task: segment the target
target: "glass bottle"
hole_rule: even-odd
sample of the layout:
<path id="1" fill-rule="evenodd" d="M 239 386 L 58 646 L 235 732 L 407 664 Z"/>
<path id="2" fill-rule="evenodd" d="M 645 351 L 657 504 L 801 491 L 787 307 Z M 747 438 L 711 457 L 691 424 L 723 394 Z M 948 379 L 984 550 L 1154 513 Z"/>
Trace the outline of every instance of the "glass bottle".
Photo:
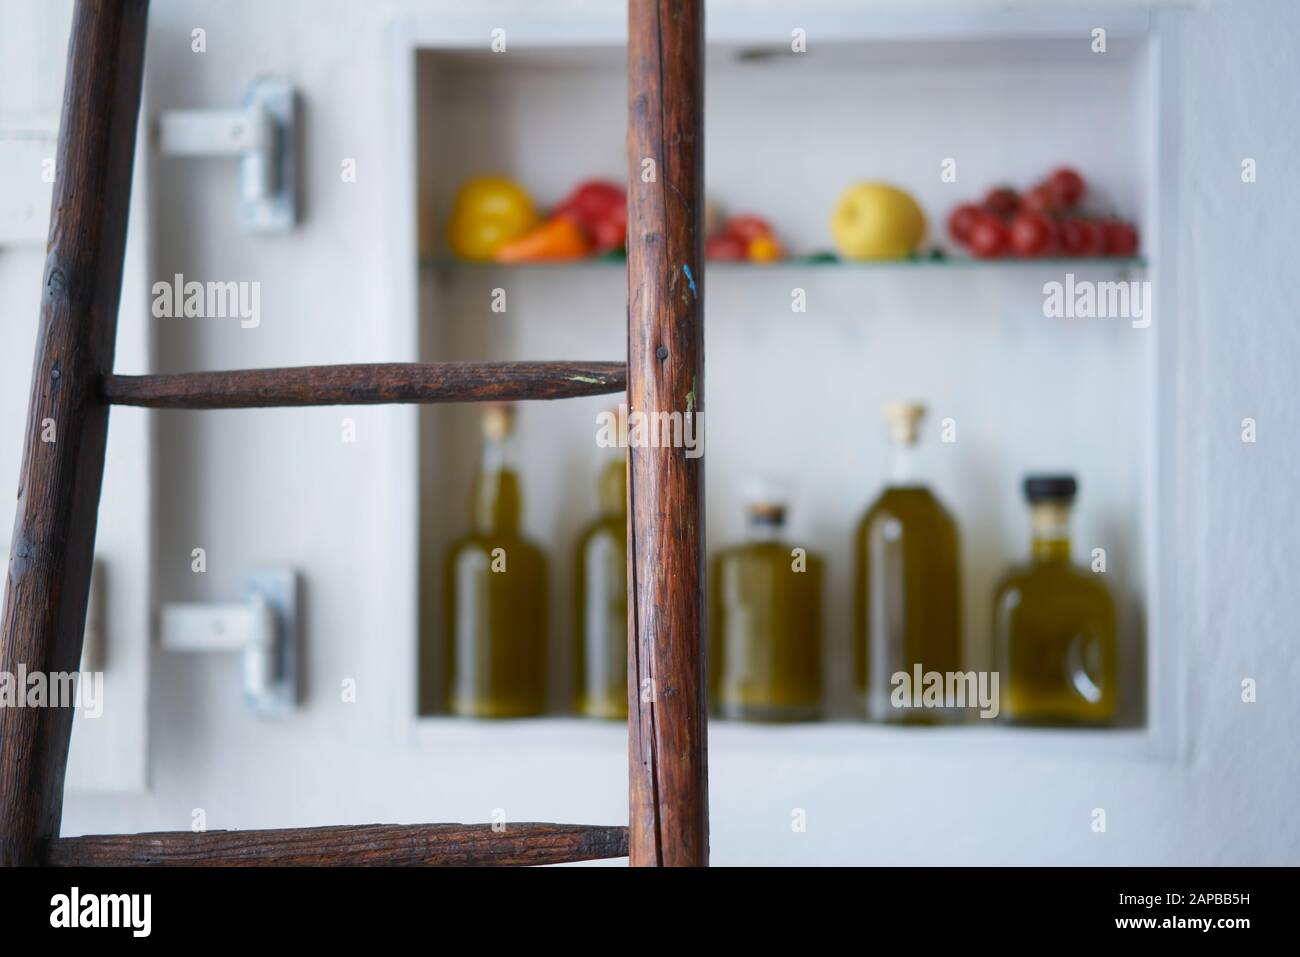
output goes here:
<path id="1" fill-rule="evenodd" d="M 517 717 L 541 713 L 545 706 L 546 670 L 546 561 L 542 551 L 523 537 L 520 478 L 513 462 L 513 409 L 507 404 L 492 404 L 483 412 L 483 450 L 471 497 L 471 531 L 450 547 L 446 561 L 448 707 L 453 714 L 490 718 Z"/>
<path id="2" fill-rule="evenodd" d="M 1102 577 L 1071 564 L 1069 518 L 1078 485 L 1072 476 L 1029 476 L 1023 487 L 1030 505 L 1032 532 L 1030 564 L 1009 571 L 995 591 L 993 643 L 1001 690 L 1001 715 L 1007 720 L 1026 723 L 1067 724 L 1107 723 L 1114 718 L 1117 701 L 1117 645 L 1115 606 Z"/>
<path id="3" fill-rule="evenodd" d="M 891 475 L 887 485 L 859 523 L 855 541 L 856 559 L 855 604 L 856 638 L 854 642 L 856 686 L 864 709 L 871 718 L 892 722 L 932 723 L 955 719 L 956 712 L 891 703 L 893 676 L 901 672 L 912 677 L 918 664 L 922 673 L 961 671 L 959 540 L 956 522 L 929 489 L 913 477 L 912 454 L 925 408 L 916 402 L 887 402 L 883 410 L 893 443 Z"/>
<path id="4" fill-rule="evenodd" d="M 576 564 L 577 674 L 576 712 L 584 716 L 626 720 L 628 711 L 627 686 L 627 565 L 626 452 L 621 449 L 619 457 L 608 462 L 601 470 L 597 484 L 600 514 L 583 532 L 578 543 Z"/>
<path id="5" fill-rule="evenodd" d="M 821 593 L 822 563 L 819 557 L 781 541 L 786 511 L 784 501 L 764 497 L 748 504 L 748 541 L 720 552 L 715 558 L 710 584 L 712 595 L 710 678 L 715 713 L 724 718 L 761 721 L 816 720 L 821 710 Z"/>

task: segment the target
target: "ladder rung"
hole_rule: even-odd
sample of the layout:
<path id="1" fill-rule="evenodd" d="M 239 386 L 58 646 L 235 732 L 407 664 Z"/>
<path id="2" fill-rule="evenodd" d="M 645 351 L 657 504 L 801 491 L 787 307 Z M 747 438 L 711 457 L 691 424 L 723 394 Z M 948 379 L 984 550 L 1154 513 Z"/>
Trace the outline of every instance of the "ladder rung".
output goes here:
<path id="1" fill-rule="evenodd" d="M 619 392 L 626 390 L 626 364 L 622 362 L 459 362 L 360 364 L 131 376 L 108 374 L 103 380 L 103 394 L 109 403 L 156 408 L 215 409 L 298 406 L 533 400 L 567 398 Z"/>
<path id="2" fill-rule="evenodd" d="M 98 835 L 56 839 L 48 844 L 43 864 L 61 866 L 183 865 L 187 866 L 348 865 L 446 866 L 451 865 L 540 865 L 622 857 L 628 854 L 627 827 L 517 822 L 496 833 L 489 824 L 360 825 L 269 830 L 147 833 L 132 835 Z"/>

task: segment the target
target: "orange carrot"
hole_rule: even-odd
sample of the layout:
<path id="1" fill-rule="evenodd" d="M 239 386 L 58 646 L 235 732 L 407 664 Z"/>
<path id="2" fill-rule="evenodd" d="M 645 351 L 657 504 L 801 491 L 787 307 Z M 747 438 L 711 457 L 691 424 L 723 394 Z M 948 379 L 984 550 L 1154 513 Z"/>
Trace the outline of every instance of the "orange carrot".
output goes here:
<path id="1" fill-rule="evenodd" d="M 498 262 L 517 263 L 580 258 L 590 251 L 591 245 L 583 229 L 567 217 L 557 217 L 549 220 L 520 238 L 505 243 L 496 250 L 494 257 Z"/>

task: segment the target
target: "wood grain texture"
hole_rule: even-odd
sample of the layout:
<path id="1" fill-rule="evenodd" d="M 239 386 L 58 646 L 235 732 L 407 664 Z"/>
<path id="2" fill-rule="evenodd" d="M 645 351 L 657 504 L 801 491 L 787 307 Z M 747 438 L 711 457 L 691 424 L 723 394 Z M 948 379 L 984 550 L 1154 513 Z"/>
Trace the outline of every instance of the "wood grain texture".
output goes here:
<path id="1" fill-rule="evenodd" d="M 36 350 L 0 636 L 0 671 L 74 672 L 79 665 L 103 469 L 108 412 L 98 393 L 100 378 L 112 370 L 144 52 L 147 0 L 79 0 L 73 17 Z M 72 713 L 71 708 L 5 708 L 0 708 L 0 865 L 32 863 L 41 842 L 58 834 Z"/>
<path id="2" fill-rule="evenodd" d="M 225 409 L 266 407 L 533 400 L 566 398 L 620 392 L 626 388 L 626 364 L 619 362 L 445 362 L 340 365 L 136 376 L 108 375 L 103 381 L 103 395 L 110 404 L 182 409 Z"/>
<path id="3" fill-rule="evenodd" d="M 145 833 L 136 835 L 103 835 L 56 839 L 46 844 L 42 862 L 54 866 L 415 866 L 542 865 L 627 856 L 627 831 L 626 827 L 530 823 L 516 823 L 497 834 L 489 824 L 367 825 L 274 830 Z"/>
<path id="4" fill-rule="evenodd" d="M 703 585 L 703 457 L 688 458 L 685 448 L 646 447 L 629 450 L 629 681 L 630 861 L 635 866 L 708 864 L 707 737 Z M 629 49 L 628 402 L 633 413 L 676 413 L 702 422 L 705 389 L 703 342 L 703 5 L 701 0 L 629 0 Z"/>

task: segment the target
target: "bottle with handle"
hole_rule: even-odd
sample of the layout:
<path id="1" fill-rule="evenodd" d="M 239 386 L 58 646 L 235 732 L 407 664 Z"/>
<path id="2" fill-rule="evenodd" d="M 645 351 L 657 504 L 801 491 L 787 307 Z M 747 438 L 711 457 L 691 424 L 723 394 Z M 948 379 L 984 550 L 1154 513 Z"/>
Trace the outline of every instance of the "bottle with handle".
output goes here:
<path id="1" fill-rule="evenodd" d="M 1029 563 L 1009 571 L 995 590 L 993 634 L 995 663 L 1000 675 L 1002 718 L 1014 722 L 1044 724 L 1106 724 L 1116 715 L 1118 671 L 1115 604 L 1101 576 L 1072 564 L 1069 522 L 1079 483 L 1070 475 L 1037 475 L 1026 478 L 1023 489 L 1030 506 L 1031 538 Z"/>

